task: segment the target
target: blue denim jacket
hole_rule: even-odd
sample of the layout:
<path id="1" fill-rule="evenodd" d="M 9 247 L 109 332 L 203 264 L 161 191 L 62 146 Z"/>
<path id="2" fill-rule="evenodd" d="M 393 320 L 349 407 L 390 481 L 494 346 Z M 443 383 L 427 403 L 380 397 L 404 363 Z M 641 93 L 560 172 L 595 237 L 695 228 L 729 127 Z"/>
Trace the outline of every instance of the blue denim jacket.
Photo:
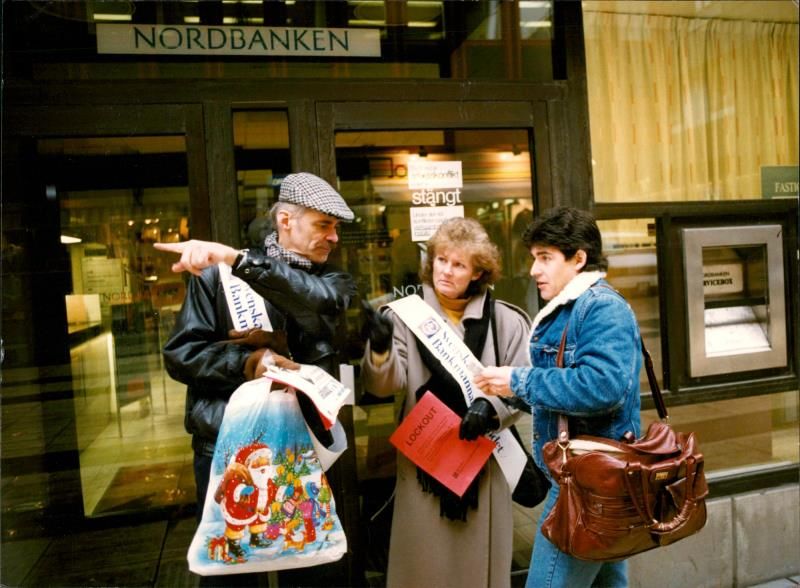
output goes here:
<path id="1" fill-rule="evenodd" d="M 586 434 L 619 440 L 628 430 L 640 436 L 640 401 L 639 374 L 642 362 L 640 335 L 636 319 L 628 303 L 597 274 L 598 280 L 592 284 L 580 273 L 562 292 L 569 295 L 556 297 L 540 314 L 548 311 L 547 316 L 535 326 L 529 342 L 532 367 L 513 368 L 510 386 L 514 394 L 533 407 L 533 456 L 540 468 L 547 472 L 542 456 L 542 446 L 548 441 L 557 437 L 559 412 L 569 416 L 570 436 Z M 556 367 L 556 358 L 564 327 L 568 323 L 563 369 Z"/>

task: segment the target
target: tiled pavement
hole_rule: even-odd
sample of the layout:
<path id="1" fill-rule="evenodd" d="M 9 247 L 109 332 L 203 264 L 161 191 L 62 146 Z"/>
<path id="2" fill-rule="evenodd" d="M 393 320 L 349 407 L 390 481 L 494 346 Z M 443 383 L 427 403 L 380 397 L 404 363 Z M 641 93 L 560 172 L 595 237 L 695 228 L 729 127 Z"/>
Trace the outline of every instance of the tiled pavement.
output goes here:
<path id="1" fill-rule="evenodd" d="M 4 542 L 2 546 L 2 586 L 51 586 L 115 586 L 192 587 L 197 585 L 197 578 L 187 570 L 186 553 L 195 529 L 194 515 L 167 521 L 146 522 L 138 525 L 96 530 L 88 530 L 49 539 L 36 539 Z"/>
<path id="2" fill-rule="evenodd" d="M 0 553 L 2 574 L 0 585 L 14 587 L 75 587 L 104 586 L 170 588 L 193 588 L 199 585 L 199 578 L 187 570 L 186 553 L 195 529 L 195 519 L 192 513 L 184 513 L 166 521 L 145 522 L 124 527 L 84 531 L 49 539 L 32 539 L 4 542 Z M 750 588 L 797 588 L 800 584 L 800 575 L 759 584 Z M 374 570 L 367 573 L 365 586 L 383 586 L 383 573 Z M 512 587 L 524 586 L 525 572 L 512 575 Z M 262 578 L 257 584 L 269 585 L 268 579 Z"/>

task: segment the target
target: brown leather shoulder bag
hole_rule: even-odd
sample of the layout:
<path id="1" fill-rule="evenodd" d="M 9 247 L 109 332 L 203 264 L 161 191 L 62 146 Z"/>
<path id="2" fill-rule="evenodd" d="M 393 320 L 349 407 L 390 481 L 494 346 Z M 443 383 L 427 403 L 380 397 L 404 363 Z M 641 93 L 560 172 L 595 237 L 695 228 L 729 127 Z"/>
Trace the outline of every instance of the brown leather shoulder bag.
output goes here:
<path id="1" fill-rule="evenodd" d="M 652 423 L 643 437 L 629 442 L 589 436 L 569 437 L 567 416 L 559 415 L 559 437 L 544 444 L 543 456 L 548 468 L 559 485 L 559 497 L 542 525 L 542 534 L 562 551 L 579 559 L 594 561 L 617 561 L 641 552 L 672 543 L 698 532 L 706 523 L 705 498 L 708 492 L 704 471 L 704 459 L 694 434 L 676 432 L 667 424 L 668 414 L 653 369 L 651 358 L 642 341 L 642 350 L 650 387 L 661 422 Z M 563 355 L 567 332 L 565 326 L 557 358 L 557 367 L 563 367 Z"/>

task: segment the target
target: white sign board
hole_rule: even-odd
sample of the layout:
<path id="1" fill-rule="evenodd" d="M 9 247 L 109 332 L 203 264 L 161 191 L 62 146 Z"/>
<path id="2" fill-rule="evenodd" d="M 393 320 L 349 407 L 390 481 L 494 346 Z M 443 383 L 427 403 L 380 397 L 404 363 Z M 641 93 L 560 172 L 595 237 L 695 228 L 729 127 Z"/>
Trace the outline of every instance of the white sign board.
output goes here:
<path id="1" fill-rule="evenodd" d="M 103 257 L 84 257 L 81 263 L 83 294 L 99 294 L 103 305 L 129 304 L 133 302 L 133 296 L 126 278 L 122 259 L 110 259 Z"/>
<path id="2" fill-rule="evenodd" d="M 462 161 L 431 161 L 421 158 L 408 160 L 408 187 L 412 190 L 432 190 L 444 188 L 463 188 Z"/>
<path id="3" fill-rule="evenodd" d="M 443 206 L 431 207 L 427 206 L 410 208 L 410 221 L 412 236 L 412 241 L 416 242 L 421 241 L 427 241 L 433 234 L 443 221 L 455 217 L 464 217 L 464 205 L 456 206 Z"/>
<path id="4" fill-rule="evenodd" d="M 324 28 L 303 28 L 235 26 L 124 24 L 97 24 L 97 50 L 99 54 L 215 55 L 247 56 L 354 57 L 381 57 L 380 31 L 376 29 Z"/>
<path id="5" fill-rule="evenodd" d="M 717 295 L 741 293 L 744 289 L 742 264 L 733 263 L 731 264 L 716 264 L 703 266 L 703 291 L 704 295 Z"/>

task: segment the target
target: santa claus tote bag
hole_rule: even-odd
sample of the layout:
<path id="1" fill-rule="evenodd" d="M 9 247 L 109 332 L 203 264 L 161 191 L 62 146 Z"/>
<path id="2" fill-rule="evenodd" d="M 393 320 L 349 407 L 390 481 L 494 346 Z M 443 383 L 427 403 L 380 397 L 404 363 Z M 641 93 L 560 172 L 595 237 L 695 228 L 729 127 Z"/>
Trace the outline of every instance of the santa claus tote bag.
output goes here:
<path id="1" fill-rule="evenodd" d="M 307 427 L 294 391 L 290 388 L 275 389 L 278 385 L 265 377 L 244 384 L 231 396 L 222 423 L 212 463 L 209 485 L 201 522 L 190 546 L 188 554 L 189 570 L 200 575 L 217 575 L 269 571 L 318 565 L 339 560 L 347 550 L 347 543 L 324 471 L 339 456 L 322 447 Z M 334 430 L 334 439 L 343 438 Z"/>

